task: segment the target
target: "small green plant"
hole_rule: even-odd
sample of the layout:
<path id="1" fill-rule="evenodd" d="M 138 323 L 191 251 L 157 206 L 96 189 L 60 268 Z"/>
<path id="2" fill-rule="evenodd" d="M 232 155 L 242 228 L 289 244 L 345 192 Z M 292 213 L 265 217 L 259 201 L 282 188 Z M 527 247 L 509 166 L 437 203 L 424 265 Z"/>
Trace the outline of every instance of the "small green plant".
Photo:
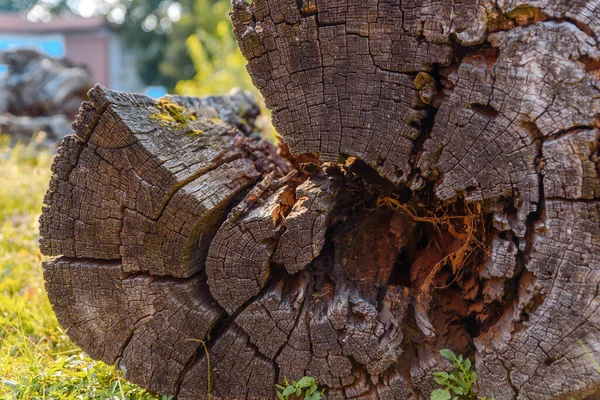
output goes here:
<path id="1" fill-rule="evenodd" d="M 457 356 L 449 349 L 443 349 L 439 351 L 443 357 L 451 361 L 454 368 L 450 373 L 444 372 L 434 372 L 435 381 L 444 388 L 433 390 L 431 396 L 431 400 L 451 400 L 468 399 L 493 400 L 486 397 L 478 397 L 474 390 L 473 386 L 477 380 L 477 373 L 471 369 L 471 361 L 465 358 L 461 355 Z"/>
<path id="2" fill-rule="evenodd" d="M 283 392 L 277 392 L 278 400 L 301 399 L 304 391 L 304 400 L 319 400 L 324 399 L 324 389 L 318 392 L 318 385 L 313 377 L 303 377 L 299 380 L 289 382 L 287 378 L 284 377 L 286 387 L 277 384 L 276 387 Z"/>

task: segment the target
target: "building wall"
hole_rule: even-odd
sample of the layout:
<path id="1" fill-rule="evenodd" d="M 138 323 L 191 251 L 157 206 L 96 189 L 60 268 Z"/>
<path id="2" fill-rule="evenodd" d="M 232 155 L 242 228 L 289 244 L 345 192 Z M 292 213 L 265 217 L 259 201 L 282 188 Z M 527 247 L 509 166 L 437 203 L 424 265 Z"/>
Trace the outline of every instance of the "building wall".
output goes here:
<path id="1" fill-rule="evenodd" d="M 108 62 L 110 74 L 109 76 L 110 88 L 121 91 L 137 93 L 143 93 L 145 88 L 138 75 L 136 68 L 136 56 L 135 51 L 125 48 L 116 34 L 111 34 L 109 41 L 109 53 Z"/>
<path id="2" fill-rule="evenodd" d="M 109 67 L 109 33 L 105 31 L 82 33 L 68 33 L 65 35 L 66 41 L 66 56 L 71 60 L 85 64 L 90 68 L 93 77 L 94 83 L 99 83 L 105 86 L 111 86 Z"/>
<path id="3" fill-rule="evenodd" d="M 136 71 L 136 53 L 125 48 L 116 33 L 107 28 L 102 18 L 62 17 L 55 17 L 48 23 L 34 23 L 17 14 L 9 13 L 0 13 L 0 51 L 16 48 L 30 48 L 55 57 L 66 57 L 72 60 L 89 66 L 92 73 L 94 82 L 102 84 L 113 89 L 132 92 L 143 92 L 145 88 Z M 0 76 L 5 71 L 6 67 L 0 64 Z"/>

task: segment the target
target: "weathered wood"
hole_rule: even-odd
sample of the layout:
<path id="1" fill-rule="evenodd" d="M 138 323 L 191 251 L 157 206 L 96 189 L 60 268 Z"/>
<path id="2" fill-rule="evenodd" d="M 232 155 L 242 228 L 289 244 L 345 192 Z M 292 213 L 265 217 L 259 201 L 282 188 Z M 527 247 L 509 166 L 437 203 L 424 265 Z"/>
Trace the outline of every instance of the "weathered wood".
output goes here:
<path id="1" fill-rule="evenodd" d="M 183 399 L 206 398 L 209 385 L 214 398 L 273 398 L 275 382 L 311 375 L 327 390 L 328 398 L 422 399 L 437 387 L 431 372 L 451 368 L 438 352 L 445 347 L 471 358 L 479 374 L 478 394 L 501 399 L 584 398 L 600 390 L 600 378 L 590 357 L 600 360 L 600 322 L 598 291 L 600 281 L 599 50 L 600 10 L 593 1 L 349 1 L 233 0 L 232 20 L 251 75 L 272 110 L 275 124 L 295 158 L 252 135 L 257 108 L 243 95 L 204 100 L 176 97 L 161 101 L 95 88 L 75 123 L 77 136 L 66 138 L 60 150 L 41 222 L 42 252 L 57 257 L 45 265 L 48 292 L 60 320 L 74 340 L 93 356 L 125 368 L 129 379 L 159 392 Z"/>
<path id="2" fill-rule="evenodd" d="M 0 51 L 0 63 L 7 66 L 8 70 L 0 82 L 0 115 L 7 113 L 19 116 L 53 116 L 59 114 L 65 114 L 71 120 L 76 114 L 80 103 L 85 99 L 85 95 L 92 83 L 92 75 L 90 71 L 85 65 L 77 63 L 65 58 L 50 57 L 33 50 L 18 49 Z M 61 138 L 69 132 L 57 132 L 62 134 Z"/>
<path id="3" fill-rule="evenodd" d="M 206 272 L 213 297 L 226 309 L 228 313 L 232 314 L 248 300 L 257 295 L 265 285 L 270 272 L 270 260 L 281 231 L 284 210 L 290 208 L 293 201 L 293 196 L 286 192 L 284 187 L 268 197 L 263 204 L 258 205 L 244 215 L 236 215 L 242 211 L 234 209 L 213 240 L 211 244 L 206 265 Z"/>
<path id="4" fill-rule="evenodd" d="M 264 175 L 281 179 L 291 167 L 268 142 L 248 137 L 254 134 L 252 124 L 259 111 L 253 100 L 241 91 L 219 98 L 198 99 L 175 97 L 156 101 L 144 96 L 114 92 L 99 86 L 88 93 L 91 101 L 83 104 L 74 128 L 77 135 L 65 138 L 52 167 L 54 172 L 40 224 L 41 232 L 40 247 L 45 254 L 58 257 L 46 262 L 44 266 L 48 292 L 60 322 L 68 329 L 69 335 L 93 357 L 119 365 L 130 379 L 157 392 L 176 393 L 190 364 L 194 361 L 199 345 L 217 325 L 225 323 L 226 314 L 209 291 L 204 265 L 213 238 L 235 201 Z"/>
<path id="5" fill-rule="evenodd" d="M 286 218 L 286 228 L 279 241 L 276 252 L 273 256 L 273 261 L 285 266 L 288 273 L 294 274 L 303 269 L 319 255 L 325 242 L 325 235 L 328 224 L 328 218 L 335 205 L 335 192 L 332 188 L 332 184 L 329 178 L 325 176 L 316 176 L 310 178 L 296 189 L 296 201 Z"/>
<path id="6" fill-rule="evenodd" d="M 476 204 L 486 222 L 481 241 L 458 275 L 446 289 L 435 289 L 428 302 L 413 298 L 415 325 L 427 338 L 424 342 L 403 338 L 403 358 L 388 369 L 402 376 L 408 392 L 396 398 L 425 394 L 433 387 L 431 371 L 443 367 L 435 349 L 445 346 L 474 355 L 480 375 L 479 392 L 498 399 L 567 397 L 580 399 L 600 388 L 600 378 L 580 345 L 581 340 L 598 359 L 597 275 L 600 265 L 595 257 L 600 231 L 597 221 L 599 176 L 598 151 L 600 107 L 598 81 L 600 11 L 593 1 L 524 1 L 435 2 L 318 0 L 294 2 L 271 0 L 256 0 L 250 4 L 234 0 L 232 16 L 237 37 L 255 83 L 273 111 L 273 121 L 293 154 L 314 153 L 323 163 L 353 157 L 363 160 L 389 181 L 412 188 L 411 204 L 424 203 L 432 194 L 445 204 Z M 352 280 L 375 286 L 384 270 L 385 245 L 375 239 L 385 235 L 385 223 L 350 214 L 344 224 L 362 223 L 355 234 L 347 230 L 331 238 Z M 410 276 L 401 282 L 412 295 L 426 281 L 432 265 L 450 254 L 465 241 L 419 229 L 402 232 L 416 242 L 428 236 L 427 253 L 399 250 Z M 377 307 L 382 303 L 359 286 L 350 290 Z M 372 382 L 359 384 L 369 394 L 382 381 L 367 367 Z M 456 313 L 441 319 L 439 308 L 446 302 L 453 303 Z M 378 261 L 369 260 L 366 241 L 380 253 Z M 353 354 L 353 368 L 370 364 Z M 343 396 L 359 395 L 346 383 Z M 449 327 L 462 324 L 466 329 L 459 335 Z M 336 293 L 345 277 L 334 279 Z M 393 200 L 381 203 L 399 209 Z M 378 396 L 389 391 L 376 389 Z"/>
<path id="7" fill-rule="evenodd" d="M 210 296 L 205 280 L 200 276 L 179 280 L 172 278 L 158 279 L 146 274 L 133 275 L 124 273 L 120 262 L 93 260 L 83 261 L 61 258 L 45 264 L 45 275 L 50 299 L 63 326 L 67 327 L 69 335 L 74 341 L 87 350 L 90 356 L 108 363 L 115 363 L 126 371 L 128 377 L 151 390 L 174 393 L 178 388 L 180 373 L 195 355 L 199 340 L 204 339 L 213 326 L 223 315 L 223 311 Z"/>

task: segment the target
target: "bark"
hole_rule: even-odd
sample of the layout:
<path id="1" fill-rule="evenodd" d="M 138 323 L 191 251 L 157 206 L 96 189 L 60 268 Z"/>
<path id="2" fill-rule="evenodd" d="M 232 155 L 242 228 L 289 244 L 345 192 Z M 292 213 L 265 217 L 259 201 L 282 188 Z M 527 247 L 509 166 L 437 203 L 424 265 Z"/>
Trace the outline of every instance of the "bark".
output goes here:
<path id="1" fill-rule="evenodd" d="M 438 351 L 447 347 L 474 360 L 480 395 L 502 399 L 585 398 L 600 389 L 600 378 L 591 359 L 600 359 L 600 323 L 598 293 L 600 258 L 599 88 L 598 5 L 591 1 L 428 1 L 256 0 L 251 4 L 234 0 L 232 16 L 236 35 L 256 86 L 261 90 L 286 145 L 278 150 L 252 133 L 257 110 L 243 95 L 200 100 L 178 97 L 158 101 L 95 87 L 75 123 L 76 136 L 66 138 L 53 167 L 54 173 L 41 220 L 42 251 L 56 257 L 44 265 L 48 292 L 59 319 L 75 342 L 93 356 L 126 369 L 127 378 L 152 390 L 186 399 L 213 398 L 274 398 L 274 383 L 310 374 L 327 390 L 328 398 L 423 399 L 437 386 L 431 372 L 451 368 Z"/>

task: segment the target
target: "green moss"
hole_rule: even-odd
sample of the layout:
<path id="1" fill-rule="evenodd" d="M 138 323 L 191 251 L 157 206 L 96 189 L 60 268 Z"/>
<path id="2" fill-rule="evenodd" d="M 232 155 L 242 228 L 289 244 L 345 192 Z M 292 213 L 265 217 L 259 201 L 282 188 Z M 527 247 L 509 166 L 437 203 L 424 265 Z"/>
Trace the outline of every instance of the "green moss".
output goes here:
<path id="1" fill-rule="evenodd" d="M 506 15 L 513 20 L 519 25 L 524 26 L 532 24 L 537 22 L 546 20 L 547 16 L 537 7 L 535 7 L 526 5 L 517 7 Z"/>
<path id="2" fill-rule="evenodd" d="M 419 91 L 431 86 L 435 86 L 435 82 L 434 78 L 429 75 L 428 73 L 424 72 L 419 72 L 415 78 L 414 81 L 415 88 Z"/>
<path id="3" fill-rule="evenodd" d="M 195 134 L 201 134 L 202 130 L 192 129 L 190 127 L 190 121 L 196 121 L 196 116 L 184 107 L 181 106 L 171 101 L 167 98 L 160 98 L 155 106 L 159 111 L 151 114 L 150 117 L 153 120 L 158 121 L 160 125 L 176 131 L 189 131 Z"/>
<path id="4" fill-rule="evenodd" d="M 419 96 L 421 100 L 424 104 L 431 104 L 437 93 L 436 83 L 433 77 L 426 72 L 419 72 L 415 78 L 414 81 L 415 88 L 419 91 Z"/>

